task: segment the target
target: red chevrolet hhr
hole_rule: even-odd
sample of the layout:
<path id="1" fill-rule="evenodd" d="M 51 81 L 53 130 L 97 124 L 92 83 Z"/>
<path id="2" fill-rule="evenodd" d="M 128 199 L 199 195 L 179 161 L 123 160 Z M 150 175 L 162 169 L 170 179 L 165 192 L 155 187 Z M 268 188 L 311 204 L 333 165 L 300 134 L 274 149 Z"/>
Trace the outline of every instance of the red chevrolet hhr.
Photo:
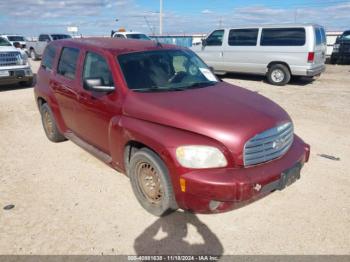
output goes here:
<path id="1" fill-rule="evenodd" d="M 218 80 L 208 67 L 196 54 L 185 48 L 148 41 L 116 39 L 86 38 L 54 41 L 49 44 L 44 53 L 35 88 L 35 96 L 42 118 L 43 127 L 49 140 L 57 142 L 69 139 L 90 152 L 113 168 L 127 175 L 130 179 L 135 196 L 146 210 L 156 216 L 164 215 L 178 208 L 203 213 L 216 213 L 233 209 L 276 190 L 281 190 L 300 178 L 300 170 L 309 157 L 310 147 L 294 134 L 292 119 L 282 108 L 270 100 L 256 93 Z"/>

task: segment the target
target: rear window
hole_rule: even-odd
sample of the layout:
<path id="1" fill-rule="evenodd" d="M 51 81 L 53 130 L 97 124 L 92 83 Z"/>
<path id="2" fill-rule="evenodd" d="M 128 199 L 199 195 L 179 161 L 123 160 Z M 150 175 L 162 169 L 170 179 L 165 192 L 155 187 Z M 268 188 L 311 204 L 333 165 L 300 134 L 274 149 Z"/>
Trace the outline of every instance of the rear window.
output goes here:
<path id="1" fill-rule="evenodd" d="M 61 53 L 60 59 L 57 72 L 61 75 L 70 79 L 74 79 L 76 70 L 77 63 L 79 52 L 79 50 L 74 48 L 63 48 L 63 49 Z"/>
<path id="2" fill-rule="evenodd" d="M 317 45 L 325 44 L 326 42 L 326 37 L 325 32 L 323 28 L 315 28 L 315 32 L 316 44 Z"/>
<path id="3" fill-rule="evenodd" d="M 231 46 L 256 46 L 257 42 L 258 34 L 258 29 L 232 29 L 231 31 L 230 29 L 228 43 Z"/>
<path id="4" fill-rule="evenodd" d="M 305 29 L 303 28 L 264 28 L 266 29 L 262 29 L 261 44 L 261 46 L 303 46 L 305 43 Z"/>
<path id="5" fill-rule="evenodd" d="M 48 69 L 52 69 L 53 68 L 53 64 L 56 53 L 56 47 L 52 45 L 49 45 L 45 50 L 42 61 L 42 66 L 43 66 Z"/>

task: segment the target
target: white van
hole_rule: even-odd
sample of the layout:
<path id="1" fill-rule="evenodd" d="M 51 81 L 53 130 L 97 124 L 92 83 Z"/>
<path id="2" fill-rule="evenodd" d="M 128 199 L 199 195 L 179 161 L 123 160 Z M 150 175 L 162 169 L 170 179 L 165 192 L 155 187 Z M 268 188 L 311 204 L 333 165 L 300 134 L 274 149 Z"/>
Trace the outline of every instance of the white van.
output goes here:
<path id="1" fill-rule="evenodd" d="M 239 28 L 217 29 L 210 33 L 207 38 L 203 40 L 201 45 L 192 47 L 192 50 L 196 52 L 207 64 L 213 68 L 216 74 L 224 74 L 227 72 L 233 72 L 266 75 L 269 82 L 275 85 L 286 85 L 290 80 L 291 76 L 305 76 L 312 77 L 320 74 L 325 70 L 326 48 L 327 48 L 325 31 L 322 26 L 311 24 L 286 24 L 282 25 L 269 25 L 251 26 L 243 28 Z"/>

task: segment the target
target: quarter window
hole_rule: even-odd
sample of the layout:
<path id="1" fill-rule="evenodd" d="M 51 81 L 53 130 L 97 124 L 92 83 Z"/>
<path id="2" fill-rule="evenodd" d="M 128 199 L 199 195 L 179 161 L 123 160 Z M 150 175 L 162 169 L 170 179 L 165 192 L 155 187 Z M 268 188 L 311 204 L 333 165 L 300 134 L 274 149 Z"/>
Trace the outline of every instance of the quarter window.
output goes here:
<path id="1" fill-rule="evenodd" d="M 215 30 L 206 40 L 206 45 L 209 46 L 221 46 L 223 41 L 224 30 Z"/>
<path id="2" fill-rule="evenodd" d="M 105 86 L 113 86 L 114 84 L 112 75 L 107 62 L 104 57 L 95 53 L 89 52 L 88 52 L 86 56 L 84 64 L 83 79 L 89 79 L 98 78 L 102 80 L 102 85 Z"/>
<path id="3" fill-rule="evenodd" d="M 303 28 L 264 28 L 266 29 L 262 29 L 261 44 L 261 46 L 303 46 L 305 43 L 305 29 Z"/>
<path id="4" fill-rule="evenodd" d="M 60 59 L 58 67 L 58 74 L 62 75 L 70 79 L 74 79 L 76 70 L 77 63 L 79 52 L 79 50 L 74 48 L 63 48 L 62 52 L 61 53 Z"/>
<path id="5" fill-rule="evenodd" d="M 257 42 L 258 34 L 258 29 L 231 29 L 229 33 L 229 37 L 228 42 L 230 46 L 256 46 Z"/>
<path id="6" fill-rule="evenodd" d="M 45 50 L 45 52 L 43 56 L 42 62 L 42 66 L 48 69 L 52 69 L 53 68 L 53 64 L 56 53 L 56 47 L 52 45 L 49 45 Z"/>

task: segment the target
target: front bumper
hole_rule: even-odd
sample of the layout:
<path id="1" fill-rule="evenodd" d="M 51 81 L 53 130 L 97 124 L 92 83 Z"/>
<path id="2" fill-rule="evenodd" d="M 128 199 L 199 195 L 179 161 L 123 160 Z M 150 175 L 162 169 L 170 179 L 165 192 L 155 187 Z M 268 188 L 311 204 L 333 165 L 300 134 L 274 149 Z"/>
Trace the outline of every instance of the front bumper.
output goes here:
<path id="1" fill-rule="evenodd" d="M 32 78 L 33 80 L 33 74 L 31 69 L 29 68 L 31 67 L 26 67 L 24 68 L 8 69 L 4 70 L 0 68 L 0 78 L 0 83 L 1 85 L 8 84 L 14 84 L 16 83 L 30 81 Z"/>
<path id="2" fill-rule="evenodd" d="M 320 66 L 315 68 L 307 69 L 306 74 L 307 76 L 312 77 L 318 75 L 319 75 L 324 72 L 326 68 L 325 65 Z"/>
<path id="3" fill-rule="evenodd" d="M 310 147 L 306 144 L 296 135 L 293 144 L 289 151 L 285 155 L 278 159 L 255 166 L 244 168 L 230 168 L 200 171 L 194 171 L 181 176 L 185 180 L 186 190 L 183 192 L 180 207 L 199 213 L 214 213 L 223 212 L 243 206 L 266 195 L 275 190 L 281 189 L 281 174 L 286 170 L 300 163 L 301 167 L 309 159 Z M 208 206 L 213 201 L 219 204 L 214 210 Z"/>

